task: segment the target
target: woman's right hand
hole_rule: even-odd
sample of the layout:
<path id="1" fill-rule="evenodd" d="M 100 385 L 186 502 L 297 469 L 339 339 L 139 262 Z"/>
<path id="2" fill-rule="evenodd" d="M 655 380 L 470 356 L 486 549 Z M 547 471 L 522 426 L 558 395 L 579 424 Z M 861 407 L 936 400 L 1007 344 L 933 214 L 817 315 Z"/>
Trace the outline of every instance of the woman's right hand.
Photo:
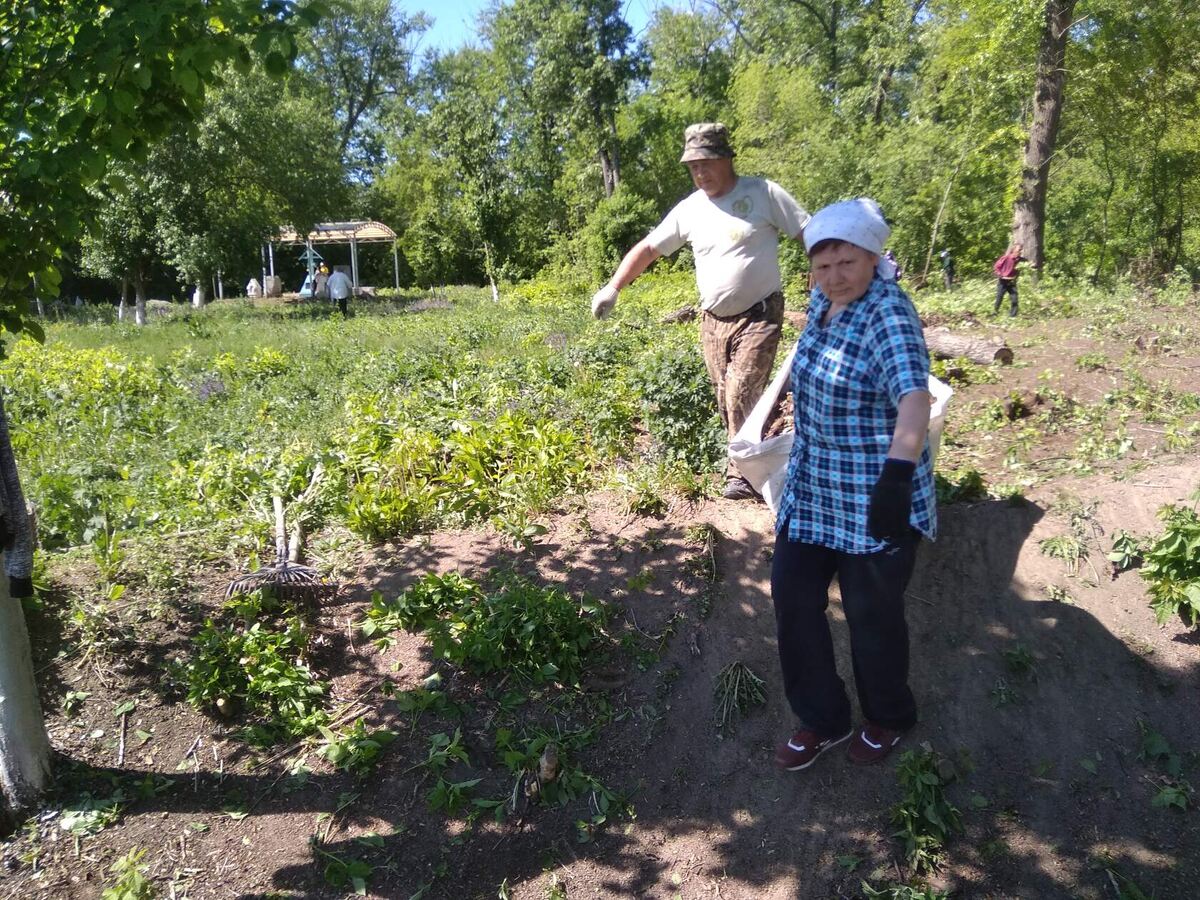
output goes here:
<path id="1" fill-rule="evenodd" d="M 871 493 L 868 515 L 868 531 L 875 540 L 895 542 L 903 538 L 909 529 L 915 466 L 914 462 L 889 457 L 885 462 L 880 475 Z"/>

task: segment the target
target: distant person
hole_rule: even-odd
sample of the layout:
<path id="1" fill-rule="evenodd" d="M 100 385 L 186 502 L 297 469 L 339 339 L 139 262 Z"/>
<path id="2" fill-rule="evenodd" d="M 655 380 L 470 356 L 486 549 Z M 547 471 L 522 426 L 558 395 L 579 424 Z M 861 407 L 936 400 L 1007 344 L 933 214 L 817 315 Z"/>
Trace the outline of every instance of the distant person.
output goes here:
<path id="1" fill-rule="evenodd" d="M 328 276 L 327 288 L 329 295 L 337 304 L 338 308 L 344 316 L 348 314 L 348 301 L 353 291 L 353 286 L 348 276 L 340 270 L 336 270 Z"/>
<path id="2" fill-rule="evenodd" d="M 1017 284 L 1019 263 L 1026 260 L 1022 255 L 1022 245 L 1018 243 L 1013 243 L 1005 254 L 998 258 L 994 264 L 994 272 L 997 277 L 997 284 L 994 314 L 999 314 L 1003 298 L 1007 293 L 1010 297 L 1010 317 L 1015 317 L 1018 312 L 1018 295 Z"/>
<path id="3" fill-rule="evenodd" d="M 940 251 L 939 256 L 945 290 L 949 291 L 953 289 L 955 278 L 955 264 L 954 259 L 949 249 L 944 248 Z"/>
<path id="4" fill-rule="evenodd" d="M 805 327 L 797 342 L 791 377 L 794 407 L 795 435 L 777 518 L 771 584 L 784 689 L 798 724 L 790 739 L 776 747 L 776 765 L 791 771 L 807 768 L 826 750 L 849 739 L 847 754 L 852 763 L 867 764 L 882 762 L 917 720 L 916 702 L 909 686 L 909 638 L 904 612 L 905 595 L 921 537 L 936 537 L 936 505 L 928 431 L 930 415 L 929 356 L 916 308 L 900 286 L 885 276 L 880 254 L 891 231 L 877 203 L 864 197 L 831 205 L 814 214 L 803 235 L 815 282 Z M 829 586 L 836 575 L 840 586 L 841 604 L 849 629 L 853 674 L 864 724 L 853 730 L 851 705 L 838 670 L 827 612 Z"/>
<path id="5" fill-rule="evenodd" d="M 328 265 L 322 261 L 315 274 L 315 281 L 313 294 L 314 298 L 322 300 L 329 299 L 328 287 L 328 283 L 330 272 Z"/>
<path id="6" fill-rule="evenodd" d="M 719 123 L 699 123 L 686 128 L 681 162 L 686 165 L 697 190 L 675 206 L 661 223 L 625 255 L 610 281 L 592 296 L 593 314 L 601 319 L 615 307 L 619 291 L 634 281 L 653 261 L 690 243 L 694 254 L 701 313 L 701 339 L 706 368 L 715 389 L 719 414 L 729 436 L 734 436 L 768 384 L 782 330 L 784 304 L 778 251 L 780 235 L 799 240 L 810 215 L 780 186 L 766 179 L 737 175 L 726 126 Z M 722 497 L 733 500 L 756 499 L 759 494 L 730 462 Z"/>
<path id="7" fill-rule="evenodd" d="M 899 265 L 896 257 L 893 251 L 889 248 L 884 250 L 882 254 L 882 259 L 886 261 L 890 266 L 890 276 L 886 276 L 895 281 L 899 281 L 902 277 L 902 271 Z"/>

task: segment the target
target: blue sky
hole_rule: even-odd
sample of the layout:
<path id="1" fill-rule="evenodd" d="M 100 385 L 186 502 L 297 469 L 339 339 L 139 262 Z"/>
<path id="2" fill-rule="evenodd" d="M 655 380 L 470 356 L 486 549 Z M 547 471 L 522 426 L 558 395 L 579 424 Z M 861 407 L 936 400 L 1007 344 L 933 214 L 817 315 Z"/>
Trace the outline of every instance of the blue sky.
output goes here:
<path id="1" fill-rule="evenodd" d="M 475 22 L 479 12 L 488 6 L 488 0 L 404 0 L 402 7 L 409 13 L 422 10 L 434 20 L 434 26 L 425 34 L 419 49 L 434 48 L 442 50 L 451 50 L 473 39 L 476 31 Z M 652 13 L 653 9 L 662 4 L 662 0 L 625 0 L 625 17 L 633 29 L 635 36 L 640 37 Z"/>

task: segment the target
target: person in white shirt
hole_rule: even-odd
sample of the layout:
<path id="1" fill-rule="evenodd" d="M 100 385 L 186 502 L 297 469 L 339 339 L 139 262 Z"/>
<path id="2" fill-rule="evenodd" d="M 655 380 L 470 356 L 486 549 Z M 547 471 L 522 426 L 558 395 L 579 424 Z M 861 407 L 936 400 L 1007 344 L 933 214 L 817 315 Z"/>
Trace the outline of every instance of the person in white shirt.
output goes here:
<path id="1" fill-rule="evenodd" d="M 715 389 L 720 416 L 731 438 L 737 432 L 767 385 L 782 331 L 783 299 L 778 249 L 780 234 L 799 241 L 810 216 L 780 185 L 766 179 L 736 175 L 726 127 L 720 123 L 699 123 L 686 128 L 682 161 L 688 168 L 697 190 L 674 207 L 657 227 L 625 255 L 611 280 L 592 297 L 592 311 L 600 319 L 613 310 L 619 293 L 660 256 L 672 254 L 688 242 L 694 253 L 702 319 L 702 344 L 706 365 Z M 752 487 L 730 463 L 723 497 L 736 500 L 757 498 Z"/>
<path id="2" fill-rule="evenodd" d="M 329 275 L 326 287 L 330 297 L 336 302 L 343 315 L 348 314 L 348 300 L 353 292 L 353 286 L 348 276 L 340 270 L 335 270 Z"/>

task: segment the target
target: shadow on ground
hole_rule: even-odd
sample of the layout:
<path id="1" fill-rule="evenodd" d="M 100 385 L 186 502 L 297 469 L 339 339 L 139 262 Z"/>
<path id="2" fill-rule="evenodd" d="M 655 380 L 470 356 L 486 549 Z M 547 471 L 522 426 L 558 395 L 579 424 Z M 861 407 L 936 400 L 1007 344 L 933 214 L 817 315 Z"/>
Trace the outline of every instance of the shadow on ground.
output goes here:
<path id="1" fill-rule="evenodd" d="M 386 700 L 371 710 L 370 721 L 401 733 L 382 766 L 366 780 L 322 773 L 295 779 L 274 766 L 253 774 L 159 774 L 160 790 L 130 806 L 130 816 L 161 811 L 181 819 L 235 805 L 254 814 L 231 826 L 225 844 L 243 869 L 241 898 L 342 896 L 325 878 L 332 860 L 362 859 L 372 865 L 371 892 L 382 897 L 493 898 L 504 880 L 536 897 L 531 886 L 544 872 L 558 872 L 574 896 L 776 898 L 856 897 L 860 879 L 878 869 L 893 878 L 901 864 L 887 814 L 901 794 L 892 764 L 862 771 L 833 755 L 805 773 L 778 773 L 770 765 L 771 746 L 791 728 L 780 688 L 769 594 L 769 521 L 765 513 L 718 502 L 662 520 L 628 519 L 561 529 L 530 555 L 520 556 L 485 534 L 440 535 L 377 554 L 329 618 L 349 623 L 376 589 L 393 596 L 425 572 L 455 569 L 472 576 L 512 566 L 621 605 L 613 627 L 614 647 L 584 699 L 521 686 L 502 675 L 480 680 L 449 676 L 448 688 L 465 710 L 460 719 L 413 718 Z M 922 717 L 907 746 L 925 742 L 958 761 L 963 774 L 949 795 L 964 812 L 967 832 L 950 847 L 939 883 L 959 897 L 1102 897 L 1122 875 L 1161 900 L 1188 897 L 1200 875 L 1200 840 L 1194 814 L 1151 808 L 1153 769 L 1137 757 L 1141 720 L 1181 750 L 1200 749 L 1200 720 L 1195 715 L 1200 663 L 1171 667 L 1133 651 L 1084 608 L 1045 599 L 1042 585 L 1021 583 L 1017 561 L 1044 511 L 1032 503 L 987 502 L 942 508 L 940 540 L 924 545 L 909 595 L 914 684 Z M 414 768 L 426 754 L 429 734 L 461 728 L 471 761 L 447 771 L 447 780 L 481 779 L 479 796 L 506 796 L 513 780 L 498 763 L 494 729 L 505 692 L 525 695 L 518 721 L 566 733 L 605 721 L 600 738 L 570 761 L 629 799 L 633 818 L 615 814 L 580 843 L 577 823 L 596 814 L 594 799 L 583 797 L 562 808 L 532 808 L 500 825 L 482 818 L 474 827 L 426 807 L 432 777 Z M 346 627 L 321 653 L 345 696 L 403 662 L 396 682 L 408 688 L 437 667 L 419 638 L 405 637 L 384 655 L 360 644 Z M 713 682 L 720 668 L 739 658 L 766 680 L 768 703 L 722 740 L 713 727 Z M 716 558 L 720 579 L 714 591 L 694 564 L 698 552 L 688 526 L 706 521 L 721 532 Z M 69 787 L 140 776 L 142 772 L 69 765 Z M 1032 659 L 1033 675 L 1015 676 L 1003 653 L 1020 649 Z M 849 661 L 844 623 L 833 605 L 840 659 Z M 329 829 L 318 855 L 307 850 L 308 834 Z M 243 851 L 232 841 L 240 831 L 254 847 Z"/>

